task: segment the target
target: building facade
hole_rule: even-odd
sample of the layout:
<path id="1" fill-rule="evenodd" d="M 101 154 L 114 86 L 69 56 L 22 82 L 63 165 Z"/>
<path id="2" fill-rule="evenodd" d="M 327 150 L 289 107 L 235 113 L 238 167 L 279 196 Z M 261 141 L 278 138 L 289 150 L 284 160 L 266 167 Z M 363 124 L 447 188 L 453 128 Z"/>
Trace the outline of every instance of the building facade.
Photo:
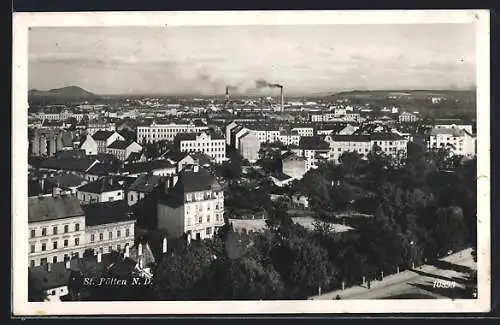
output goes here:
<path id="1" fill-rule="evenodd" d="M 180 133 L 198 133 L 207 130 L 208 126 L 194 123 L 180 124 L 173 123 L 167 124 L 160 124 L 152 123 L 151 125 L 145 126 L 137 126 L 137 142 L 141 143 L 146 142 L 154 142 L 164 140 L 173 141 L 176 135 Z"/>
<path id="2" fill-rule="evenodd" d="M 218 163 L 225 161 L 226 155 L 226 145 L 225 140 L 222 136 L 211 134 L 208 132 L 202 132 L 198 134 L 196 133 L 186 133 L 178 134 L 174 140 L 176 148 L 179 152 L 201 152 L 205 154 L 213 159 Z"/>
<path id="3" fill-rule="evenodd" d="M 31 267 L 64 261 L 65 258 L 76 256 L 82 256 L 84 250 L 85 230 L 85 218 L 84 213 L 77 198 L 73 195 L 61 195 L 59 196 L 49 195 L 33 197 L 28 198 L 28 215 L 29 245 L 28 262 Z"/>
<path id="4" fill-rule="evenodd" d="M 242 157 L 252 163 L 256 162 L 259 158 L 260 143 L 255 135 L 251 132 L 247 132 L 246 134 L 239 138 L 239 151 Z"/>
<path id="5" fill-rule="evenodd" d="M 185 169 L 181 172 L 175 185 L 158 203 L 157 209 L 158 213 L 158 228 L 167 231 L 167 235 L 171 238 L 178 238 L 185 236 L 198 240 L 208 238 L 212 238 L 215 232 L 224 225 L 224 194 L 222 189 L 213 176 L 211 176 L 205 169 L 193 165 L 191 169 Z"/>

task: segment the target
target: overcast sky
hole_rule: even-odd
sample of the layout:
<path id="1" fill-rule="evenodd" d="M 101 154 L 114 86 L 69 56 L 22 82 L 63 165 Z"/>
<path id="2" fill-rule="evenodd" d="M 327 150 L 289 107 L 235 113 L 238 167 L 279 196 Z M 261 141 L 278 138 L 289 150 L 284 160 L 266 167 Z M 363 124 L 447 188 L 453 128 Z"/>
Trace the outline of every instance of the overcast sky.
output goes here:
<path id="1" fill-rule="evenodd" d="M 469 89 L 475 87 L 475 37 L 473 24 L 426 24 L 422 25 L 357 25 L 269 26 L 173 27 L 118 27 L 96 28 L 83 27 L 61 28 L 32 28 L 29 35 L 29 88 L 43 90 L 74 85 L 99 94 L 153 94 L 181 94 L 185 93 L 224 94 L 226 84 L 237 86 L 239 92 L 253 93 L 256 79 L 283 84 L 287 94 L 301 94 L 360 89 Z"/>

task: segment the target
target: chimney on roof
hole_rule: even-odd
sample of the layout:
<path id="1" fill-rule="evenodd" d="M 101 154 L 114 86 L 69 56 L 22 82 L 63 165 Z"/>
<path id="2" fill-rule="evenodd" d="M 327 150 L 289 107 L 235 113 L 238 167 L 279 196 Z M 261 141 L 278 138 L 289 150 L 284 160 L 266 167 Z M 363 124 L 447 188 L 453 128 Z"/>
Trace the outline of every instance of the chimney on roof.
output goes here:
<path id="1" fill-rule="evenodd" d="M 187 245 L 189 246 L 191 243 L 191 235 L 190 231 L 187 235 Z"/>
<path id="2" fill-rule="evenodd" d="M 167 251 L 167 238 L 165 237 L 163 238 L 162 247 L 162 252 L 165 254 Z"/>
<path id="3" fill-rule="evenodd" d="M 101 263 L 102 261 L 102 254 L 100 250 L 97 254 L 97 263 Z"/>
<path id="4" fill-rule="evenodd" d="M 193 168 L 193 172 L 195 173 L 199 172 L 199 165 L 194 165 Z"/>
<path id="5" fill-rule="evenodd" d="M 70 261 L 71 263 L 70 259 L 67 259 L 65 262 L 65 267 L 68 271 L 69 270 L 71 265 Z"/>
<path id="6" fill-rule="evenodd" d="M 139 243 L 138 246 L 138 256 L 142 256 L 143 252 L 143 250 L 142 243 Z"/>
<path id="7" fill-rule="evenodd" d="M 51 272 L 52 266 L 51 268 L 51 263 L 47 263 L 47 271 L 50 272 Z"/>
<path id="8" fill-rule="evenodd" d="M 139 260 L 139 268 L 142 269 L 143 267 L 143 260 L 141 257 Z"/>
<path id="9" fill-rule="evenodd" d="M 129 244 L 126 244 L 125 249 L 124 257 L 127 258 L 130 256 L 130 249 Z"/>

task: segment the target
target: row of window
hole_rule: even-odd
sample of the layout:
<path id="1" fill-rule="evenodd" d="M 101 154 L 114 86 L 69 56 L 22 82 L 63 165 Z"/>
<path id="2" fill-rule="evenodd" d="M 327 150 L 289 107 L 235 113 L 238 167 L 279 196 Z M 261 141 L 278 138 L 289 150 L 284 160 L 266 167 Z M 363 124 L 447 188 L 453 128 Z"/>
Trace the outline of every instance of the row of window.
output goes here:
<path id="1" fill-rule="evenodd" d="M 112 240 L 113 238 L 113 232 L 110 231 L 108 234 L 108 240 Z M 104 240 L 104 235 L 103 233 L 99 233 L 99 240 L 102 241 Z M 128 229 L 126 229 L 125 233 L 125 237 L 129 237 L 130 235 L 130 230 Z M 121 236 L 121 231 L 119 230 L 117 230 L 116 238 L 120 238 Z M 95 234 L 91 234 L 91 242 L 94 242 L 95 240 Z"/>
<path id="2" fill-rule="evenodd" d="M 59 231 L 59 227 L 57 226 L 53 226 L 52 229 L 52 235 L 57 235 Z M 30 238 L 35 238 L 37 234 L 35 229 L 31 229 L 30 234 Z M 47 228 L 43 227 L 41 231 L 41 236 L 47 236 Z M 80 231 L 80 224 L 78 223 L 77 222 L 74 226 L 74 230 L 75 232 Z M 68 233 L 69 231 L 69 225 L 64 225 L 63 228 L 63 233 Z"/>
<path id="3" fill-rule="evenodd" d="M 36 245 L 34 244 L 32 245 L 30 245 L 30 253 L 36 253 Z M 54 250 L 58 249 L 58 242 L 56 241 L 55 240 L 52 244 L 52 249 Z M 47 245 L 46 243 L 42 243 L 41 246 L 41 251 L 43 252 L 47 250 Z M 66 238 L 63 242 L 63 247 L 65 247 L 65 248 L 69 246 L 69 240 L 67 239 Z M 74 238 L 74 245 L 77 246 L 80 244 L 80 239 L 78 238 Z"/>
<path id="4" fill-rule="evenodd" d="M 45 265 L 48 263 L 48 259 L 46 258 L 41 258 L 40 261 L 40 265 Z M 60 261 L 66 261 L 71 258 L 69 254 L 64 254 L 64 256 L 62 260 Z M 52 261 L 52 263 L 56 263 L 59 262 L 58 257 L 59 256 L 53 256 Z M 78 252 L 70 254 L 74 257 L 79 259 L 80 255 Z M 30 260 L 30 267 L 34 267 L 35 265 L 35 260 Z"/>

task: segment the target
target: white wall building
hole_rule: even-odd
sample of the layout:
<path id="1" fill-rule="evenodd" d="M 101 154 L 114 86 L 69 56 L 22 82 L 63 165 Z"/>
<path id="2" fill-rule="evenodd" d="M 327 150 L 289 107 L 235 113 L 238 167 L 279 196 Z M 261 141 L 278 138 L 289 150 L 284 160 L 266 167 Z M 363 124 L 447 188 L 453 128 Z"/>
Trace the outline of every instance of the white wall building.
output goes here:
<path id="1" fill-rule="evenodd" d="M 182 133 L 177 135 L 174 141 L 177 150 L 181 152 L 201 152 L 207 155 L 212 158 L 218 163 L 220 163 L 226 160 L 226 146 L 225 139 L 221 136 L 207 132 L 202 132 L 198 134 L 196 133 Z"/>
<path id="2" fill-rule="evenodd" d="M 170 141 L 174 140 L 175 136 L 180 133 L 197 133 L 208 129 L 208 126 L 201 123 L 196 123 L 178 124 L 174 123 L 164 124 L 157 124 L 153 122 L 150 126 L 137 126 L 137 142 L 142 143 L 145 141 L 148 142 L 154 142 L 162 140 Z"/>

